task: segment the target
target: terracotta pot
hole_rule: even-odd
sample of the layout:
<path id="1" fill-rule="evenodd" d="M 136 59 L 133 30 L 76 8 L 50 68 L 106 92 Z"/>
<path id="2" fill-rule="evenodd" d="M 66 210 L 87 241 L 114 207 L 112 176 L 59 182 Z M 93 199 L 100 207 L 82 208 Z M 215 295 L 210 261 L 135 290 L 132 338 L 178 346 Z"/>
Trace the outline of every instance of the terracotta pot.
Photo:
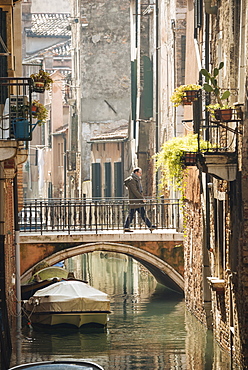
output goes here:
<path id="1" fill-rule="evenodd" d="M 45 91 L 45 83 L 42 81 L 34 81 L 33 84 L 33 91 L 37 92 L 42 93 Z"/>
<path id="2" fill-rule="evenodd" d="M 185 91 L 186 96 L 183 97 L 183 104 L 186 105 L 191 105 L 192 103 L 193 102 L 198 100 L 198 96 L 199 90 L 189 90 Z"/>
<path id="3" fill-rule="evenodd" d="M 193 152 L 186 152 L 184 156 L 184 164 L 187 166 L 192 166 L 196 164 L 196 157 L 197 153 Z"/>
<path id="4" fill-rule="evenodd" d="M 226 109 L 218 109 L 214 111 L 215 117 L 217 120 L 224 121 L 230 121 L 232 118 L 232 109 L 230 108 Z"/>
<path id="5" fill-rule="evenodd" d="M 33 105 L 32 108 L 32 114 L 36 114 L 37 112 L 37 107 Z"/>

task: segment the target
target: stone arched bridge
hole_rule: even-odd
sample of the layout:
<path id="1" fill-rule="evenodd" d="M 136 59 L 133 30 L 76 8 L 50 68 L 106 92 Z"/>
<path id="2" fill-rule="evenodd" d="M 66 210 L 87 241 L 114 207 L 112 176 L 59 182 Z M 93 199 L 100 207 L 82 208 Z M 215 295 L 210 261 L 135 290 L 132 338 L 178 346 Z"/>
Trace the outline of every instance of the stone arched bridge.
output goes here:
<path id="1" fill-rule="evenodd" d="M 36 233 L 20 233 L 20 240 L 21 278 L 22 282 L 26 281 L 31 275 L 33 269 L 40 261 L 45 261 L 52 265 L 62 260 L 77 255 L 97 251 L 105 251 L 121 253 L 132 257 L 144 265 L 155 277 L 157 281 L 175 290 L 183 293 L 184 287 L 183 271 L 184 267 L 183 256 L 183 234 L 170 230 L 157 230 L 151 233 L 147 230 L 137 230 L 135 233 L 125 234 L 121 231 L 115 231 L 111 230 L 102 232 L 97 234 L 91 233 L 84 233 L 67 235 L 62 233 L 52 233 L 40 235 Z"/>

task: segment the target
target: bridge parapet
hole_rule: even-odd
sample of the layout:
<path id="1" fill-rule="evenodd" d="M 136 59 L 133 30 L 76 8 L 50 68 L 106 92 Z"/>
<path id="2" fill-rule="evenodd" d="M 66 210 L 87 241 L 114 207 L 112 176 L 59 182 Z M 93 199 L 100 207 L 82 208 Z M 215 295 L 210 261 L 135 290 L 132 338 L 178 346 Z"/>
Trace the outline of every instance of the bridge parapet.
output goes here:
<path id="1" fill-rule="evenodd" d="M 69 234 L 73 232 L 92 231 L 96 233 L 105 230 L 122 230 L 129 206 L 129 200 L 125 198 L 88 199 L 47 199 L 35 200 L 29 199 L 24 201 L 24 206 L 22 210 L 19 214 L 19 224 L 21 232 L 38 232 L 42 234 L 48 232 L 66 232 Z M 182 216 L 178 199 L 166 199 L 162 197 L 159 199 L 147 198 L 144 205 L 146 210 L 147 215 L 157 229 L 169 229 L 182 230 Z M 143 229 L 146 227 L 137 214 L 133 222 L 134 229 Z"/>

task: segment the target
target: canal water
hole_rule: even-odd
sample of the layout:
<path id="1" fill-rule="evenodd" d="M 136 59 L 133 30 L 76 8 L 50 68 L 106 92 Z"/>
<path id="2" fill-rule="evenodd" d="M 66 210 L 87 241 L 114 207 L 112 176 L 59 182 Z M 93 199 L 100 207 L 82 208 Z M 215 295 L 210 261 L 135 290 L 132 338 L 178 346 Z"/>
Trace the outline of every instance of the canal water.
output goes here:
<path id="1" fill-rule="evenodd" d="M 97 363 L 107 370 L 134 370 L 138 369 L 151 370 L 165 370 L 169 369 L 192 370 L 201 370 L 205 369 L 214 370 L 235 369 L 234 365 L 231 366 L 229 356 L 221 350 L 212 338 L 212 332 L 207 330 L 186 310 L 183 297 L 158 284 L 150 273 L 141 265 L 129 257 L 113 253 L 94 252 L 86 255 L 76 256 L 64 262 L 69 271 L 73 271 L 76 278 L 87 280 L 94 287 L 109 294 L 111 301 L 111 310 L 107 330 L 103 331 L 96 330 L 87 332 L 77 329 L 35 330 L 24 325 L 21 335 L 17 340 L 13 334 L 13 351 L 11 361 L 11 366 L 24 363 L 49 360 L 78 359 L 86 359 Z"/>

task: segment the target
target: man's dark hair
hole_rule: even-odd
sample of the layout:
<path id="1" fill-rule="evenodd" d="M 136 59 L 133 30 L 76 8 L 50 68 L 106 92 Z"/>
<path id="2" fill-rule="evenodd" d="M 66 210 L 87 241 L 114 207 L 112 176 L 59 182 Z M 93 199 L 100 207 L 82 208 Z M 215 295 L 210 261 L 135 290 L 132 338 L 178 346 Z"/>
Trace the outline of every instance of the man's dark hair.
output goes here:
<path id="1" fill-rule="evenodd" d="M 136 167 L 133 171 L 135 173 L 140 171 L 142 169 L 140 167 Z"/>

